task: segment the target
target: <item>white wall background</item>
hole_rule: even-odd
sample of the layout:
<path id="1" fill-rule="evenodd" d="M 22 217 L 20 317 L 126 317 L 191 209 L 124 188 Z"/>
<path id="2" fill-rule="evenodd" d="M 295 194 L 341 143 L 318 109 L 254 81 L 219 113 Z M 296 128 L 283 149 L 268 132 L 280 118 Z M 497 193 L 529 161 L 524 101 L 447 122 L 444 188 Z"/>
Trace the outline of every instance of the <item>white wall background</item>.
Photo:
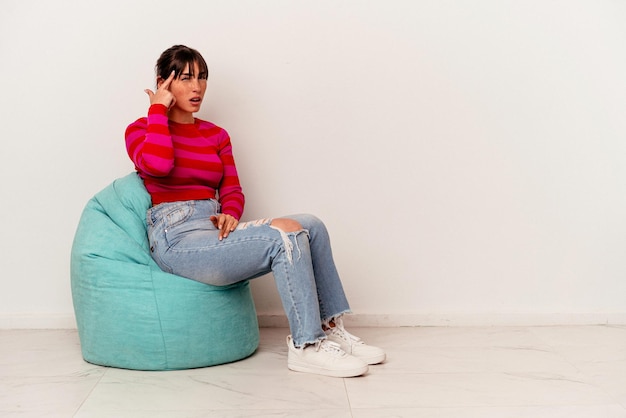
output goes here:
<path id="1" fill-rule="evenodd" d="M 337 263 L 354 310 L 365 323 L 409 324 L 626 322 L 626 12 L 626 2 L 614 0 L 455 0 L 187 1 L 58 1 L 0 0 L 0 117 L 2 121 L 0 181 L 2 236 L 0 243 L 0 327 L 74 326 L 69 277 L 69 255 L 75 228 L 86 201 L 113 180 L 133 170 L 124 148 L 123 132 L 127 124 L 146 113 L 148 101 L 142 89 L 153 86 L 153 65 L 161 51 L 182 42 L 201 51 L 211 67 L 206 103 L 198 116 L 224 126 L 231 134 L 248 204 L 245 219 L 311 211 L 325 220 L 331 232 Z M 268 276 L 253 283 L 258 312 L 265 317 L 282 312 L 273 282 Z"/>

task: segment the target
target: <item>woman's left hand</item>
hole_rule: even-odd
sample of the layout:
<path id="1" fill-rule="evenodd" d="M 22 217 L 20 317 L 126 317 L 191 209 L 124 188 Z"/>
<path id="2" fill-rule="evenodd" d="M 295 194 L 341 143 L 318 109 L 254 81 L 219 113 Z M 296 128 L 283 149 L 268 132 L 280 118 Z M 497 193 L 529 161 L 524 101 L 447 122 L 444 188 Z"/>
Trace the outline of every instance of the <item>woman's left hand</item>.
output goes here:
<path id="1" fill-rule="evenodd" d="M 219 214 L 216 216 L 214 215 L 210 217 L 210 219 L 216 228 L 220 229 L 219 238 L 217 239 L 222 240 L 223 238 L 227 238 L 230 232 L 234 231 L 237 226 L 239 222 L 237 219 L 230 215 L 226 214 Z"/>

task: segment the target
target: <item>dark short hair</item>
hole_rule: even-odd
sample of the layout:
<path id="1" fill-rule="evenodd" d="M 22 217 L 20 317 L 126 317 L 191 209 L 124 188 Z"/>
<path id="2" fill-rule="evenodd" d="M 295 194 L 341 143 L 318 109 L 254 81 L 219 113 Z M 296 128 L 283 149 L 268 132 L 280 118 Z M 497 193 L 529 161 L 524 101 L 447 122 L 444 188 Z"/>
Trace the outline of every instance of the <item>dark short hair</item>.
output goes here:
<path id="1" fill-rule="evenodd" d="M 179 78 L 181 74 L 185 69 L 189 64 L 189 70 L 192 76 L 194 76 L 194 64 L 197 63 L 199 68 L 199 78 L 208 78 L 208 67 L 202 55 L 196 50 L 183 45 L 174 45 L 163 52 L 157 61 L 155 68 L 156 75 L 165 81 L 170 75 L 173 70 L 175 73 L 175 78 Z"/>

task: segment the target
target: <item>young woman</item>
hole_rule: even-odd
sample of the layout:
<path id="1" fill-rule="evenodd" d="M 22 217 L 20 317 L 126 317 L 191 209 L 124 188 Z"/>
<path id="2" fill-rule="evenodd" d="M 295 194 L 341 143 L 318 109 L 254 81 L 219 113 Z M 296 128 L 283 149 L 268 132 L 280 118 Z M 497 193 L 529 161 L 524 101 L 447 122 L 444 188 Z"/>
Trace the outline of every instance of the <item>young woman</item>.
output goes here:
<path id="1" fill-rule="evenodd" d="M 163 52 L 156 64 L 156 91 L 145 90 L 150 100 L 148 114 L 128 126 L 125 134 L 127 151 L 152 198 L 152 206 L 147 213 L 148 233 L 153 258 L 164 271 L 212 285 L 221 286 L 255 278 L 272 272 L 289 322 L 291 335 L 287 337 L 289 370 L 341 377 L 359 376 L 367 372 L 369 364 L 384 362 L 385 354 L 382 349 L 367 345 L 344 329 L 341 316 L 350 311 L 332 256 L 328 233 L 323 223 L 313 215 L 298 215 L 239 223 L 245 201 L 238 177 L 229 136 L 225 130 L 209 122 L 193 117 L 200 109 L 207 86 L 208 70 L 205 60 L 196 50 L 177 44 Z"/>

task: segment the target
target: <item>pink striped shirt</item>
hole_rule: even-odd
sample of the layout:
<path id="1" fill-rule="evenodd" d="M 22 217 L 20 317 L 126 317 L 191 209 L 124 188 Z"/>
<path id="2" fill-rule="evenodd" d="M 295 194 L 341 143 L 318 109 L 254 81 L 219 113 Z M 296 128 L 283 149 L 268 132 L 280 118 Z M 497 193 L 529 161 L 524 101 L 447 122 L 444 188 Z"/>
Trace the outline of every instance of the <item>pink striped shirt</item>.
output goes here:
<path id="1" fill-rule="evenodd" d="M 212 199 L 217 198 L 221 205 L 222 212 L 240 219 L 243 212 L 245 200 L 240 184 L 232 152 L 232 147 L 229 136 L 225 130 L 207 121 L 196 119 L 194 124 L 181 124 L 167 120 L 167 108 L 163 105 L 157 104 L 150 106 L 147 117 L 141 118 L 128 126 L 125 134 L 127 151 L 146 187 L 151 196 L 153 205 L 165 202 Z"/>

